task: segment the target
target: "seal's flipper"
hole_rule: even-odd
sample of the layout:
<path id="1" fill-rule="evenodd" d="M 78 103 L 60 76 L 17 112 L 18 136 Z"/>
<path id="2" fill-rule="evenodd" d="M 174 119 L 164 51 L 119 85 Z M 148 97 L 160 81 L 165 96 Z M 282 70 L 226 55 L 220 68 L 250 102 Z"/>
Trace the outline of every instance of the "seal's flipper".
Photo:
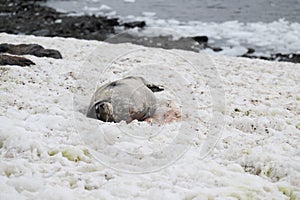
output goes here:
<path id="1" fill-rule="evenodd" d="M 146 84 L 147 87 L 153 92 L 157 92 L 164 91 L 164 88 L 161 87 L 156 85 L 150 84 Z"/>

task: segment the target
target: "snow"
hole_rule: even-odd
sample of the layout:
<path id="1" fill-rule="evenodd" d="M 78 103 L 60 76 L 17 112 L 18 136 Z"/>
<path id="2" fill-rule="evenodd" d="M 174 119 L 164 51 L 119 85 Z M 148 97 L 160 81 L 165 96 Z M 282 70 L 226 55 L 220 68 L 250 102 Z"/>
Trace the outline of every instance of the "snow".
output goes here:
<path id="1" fill-rule="evenodd" d="M 196 199 L 300 199 L 300 153 L 299 149 L 300 139 L 300 64 L 254 60 L 174 50 L 147 48 L 130 44 L 110 44 L 102 42 L 71 39 L 12 35 L 0 33 L 0 41 L 10 43 L 38 43 L 47 48 L 59 49 L 63 56 L 62 60 L 24 56 L 34 61 L 36 65 L 30 67 L 0 66 L 0 90 L 1 94 L 0 121 L 0 199 Z M 142 75 L 148 81 L 165 87 L 165 91 L 156 94 L 161 108 L 158 112 L 164 113 L 168 109 L 179 109 L 182 117 L 180 121 L 163 124 L 140 122 L 113 124 L 85 118 L 85 113 L 96 86 L 128 75 Z"/>

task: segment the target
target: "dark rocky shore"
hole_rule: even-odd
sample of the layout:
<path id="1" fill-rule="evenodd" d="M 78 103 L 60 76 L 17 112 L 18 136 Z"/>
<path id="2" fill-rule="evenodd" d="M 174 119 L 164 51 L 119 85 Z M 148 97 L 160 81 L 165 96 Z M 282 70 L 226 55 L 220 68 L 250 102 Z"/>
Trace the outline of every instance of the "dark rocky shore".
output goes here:
<path id="1" fill-rule="evenodd" d="M 28 1 L 16 0 L 0 0 L 0 32 L 4 32 L 14 34 L 21 34 L 41 36 L 51 37 L 55 36 L 66 37 L 72 37 L 82 39 L 107 41 L 113 43 L 129 42 L 146 46 L 163 48 L 168 49 L 179 49 L 195 51 L 197 52 L 202 49 L 209 48 L 215 51 L 222 51 L 222 49 L 218 47 L 212 47 L 209 43 L 209 38 L 205 36 L 190 37 L 173 40 L 171 36 L 145 37 L 139 37 L 127 34 L 123 34 L 117 38 L 109 39 L 112 35 L 117 34 L 116 29 L 117 28 L 129 29 L 137 27 L 141 29 L 148 25 L 142 21 L 136 21 L 124 23 L 119 18 L 110 18 L 103 16 L 72 16 L 67 13 L 62 13 L 43 5 L 46 0 L 32 0 Z M 241 57 L 258 58 L 268 60 L 285 61 L 289 62 L 300 63 L 300 54 L 276 54 L 264 57 L 258 57 L 253 55 L 254 49 L 249 49 L 248 53 Z"/>
<path id="2" fill-rule="evenodd" d="M 55 36 L 68 37 L 73 37 L 83 39 L 105 40 L 110 34 L 114 33 L 114 27 L 119 25 L 118 19 L 109 19 L 105 17 L 87 16 L 76 16 L 72 17 L 48 7 L 39 4 L 44 0 L 33 0 L 29 1 L 15 0 L 0 0 L 0 32 L 4 32 L 14 34 L 21 34 L 41 36 L 47 36 L 51 37 Z"/>

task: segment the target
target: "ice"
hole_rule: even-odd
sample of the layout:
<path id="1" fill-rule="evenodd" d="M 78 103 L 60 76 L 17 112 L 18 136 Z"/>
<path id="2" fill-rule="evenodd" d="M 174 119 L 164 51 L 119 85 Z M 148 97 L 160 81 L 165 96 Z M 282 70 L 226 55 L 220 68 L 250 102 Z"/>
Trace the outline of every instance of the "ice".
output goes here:
<path id="1" fill-rule="evenodd" d="M 235 49 L 240 46 L 247 48 L 253 48 L 256 50 L 255 54 L 268 56 L 272 53 L 300 53 L 300 24 L 295 22 L 289 22 L 283 19 L 269 23 L 255 22 L 244 23 L 236 21 L 231 21 L 220 23 L 195 21 L 185 22 L 181 22 L 177 20 L 168 19 L 159 19 L 152 15 L 144 15 L 144 17 L 135 17 L 135 20 L 145 20 L 147 25 L 145 32 L 147 36 L 149 32 L 147 29 L 151 29 L 156 28 L 157 32 L 153 35 L 159 35 L 161 31 L 162 33 L 168 31 L 172 34 L 184 36 L 197 36 L 206 35 L 210 40 L 211 44 L 226 49 L 232 49 L 231 46 Z M 231 51 L 227 52 L 220 52 L 220 54 L 233 55 Z M 244 51 L 236 52 L 234 55 L 243 55 Z M 213 41 L 220 41 L 216 43 Z M 234 41 L 234 44 L 231 42 Z"/>
<path id="2" fill-rule="evenodd" d="M 111 10 L 111 8 L 109 6 L 105 5 L 101 5 L 99 9 L 100 10 Z"/>
<path id="3" fill-rule="evenodd" d="M 134 3 L 136 1 L 134 0 L 124 0 L 124 2 L 129 3 Z"/>
<path id="4" fill-rule="evenodd" d="M 156 13 L 154 12 L 148 12 L 144 11 L 143 13 L 142 11 L 142 15 L 148 17 L 152 17 L 156 15 Z"/>

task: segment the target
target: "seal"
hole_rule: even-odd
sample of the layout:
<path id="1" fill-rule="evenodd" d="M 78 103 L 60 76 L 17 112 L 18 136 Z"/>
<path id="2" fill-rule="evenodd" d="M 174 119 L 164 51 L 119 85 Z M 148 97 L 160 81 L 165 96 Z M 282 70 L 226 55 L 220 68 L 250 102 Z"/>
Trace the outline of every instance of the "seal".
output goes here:
<path id="1" fill-rule="evenodd" d="M 143 121 L 148 118 L 153 116 L 156 109 L 156 98 L 154 94 L 150 88 L 148 88 L 152 86 L 147 83 L 144 78 L 131 76 L 104 85 L 97 89 L 93 96 L 87 112 L 87 117 L 97 119 L 106 122 L 115 122 L 117 123 L 123 121 L 123 120 L 129 123 L 134 120 Z"/>

